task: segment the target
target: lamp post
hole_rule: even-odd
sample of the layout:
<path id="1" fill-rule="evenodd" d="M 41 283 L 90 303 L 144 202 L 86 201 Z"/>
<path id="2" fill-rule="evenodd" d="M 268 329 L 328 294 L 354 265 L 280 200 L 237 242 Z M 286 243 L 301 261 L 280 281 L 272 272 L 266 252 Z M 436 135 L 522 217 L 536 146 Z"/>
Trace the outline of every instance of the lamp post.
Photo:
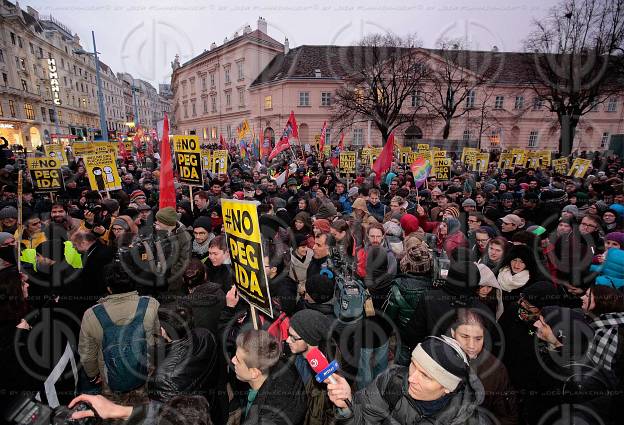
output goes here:
<path id="1" fill-rule="evenodd" d="M 104 107 L 104 99 L 103 95 L 98 54 L 96 47 L 96 42 L 95 38 L 94 31 L 92 31 L 92 36 L 94 52 L 92 53 L 86 51 L 82 49 L 78 49 L 74 50 L 74 54 L 84 55 L 88 55 L 93 56 L 95 61 L 96 75 L 96 79 L 98 91 L 98 103 L 100 119 L 100 129 L 103 142 L 104 141 L 108 141 L 108 132 L 106 120 L 106 115 Z"/>

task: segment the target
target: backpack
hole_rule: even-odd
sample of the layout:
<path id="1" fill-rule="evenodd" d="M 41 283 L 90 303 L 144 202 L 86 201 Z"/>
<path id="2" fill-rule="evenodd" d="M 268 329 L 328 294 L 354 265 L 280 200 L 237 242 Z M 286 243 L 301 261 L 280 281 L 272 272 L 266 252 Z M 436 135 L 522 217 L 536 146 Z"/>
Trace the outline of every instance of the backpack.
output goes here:
<path id="1" fill-rule="evenodd" d="M 362 282 L 355 278 L 346 279 L 342 276 L 338 274 L 336 277 L 334 312 L 335 316 L 342 322 L 353 322 L 362 318 L 364 314 L 364 308 L 365 302 L 368 296 L 367 291 Z"/>
<path id="2" fill-rule="evenodd" d="M 147 377 L 147 342 L 143 321 L 150 297 L 140 297 L 134 318 L 127 325 L 116 325 L 110 318 L 103 305 L 99 304 L 92 309 L 103 330 L 102 352 L 106 370 L 106 381 L 111 390 L 115 392 L 128 392 L 145 384 Z"/>

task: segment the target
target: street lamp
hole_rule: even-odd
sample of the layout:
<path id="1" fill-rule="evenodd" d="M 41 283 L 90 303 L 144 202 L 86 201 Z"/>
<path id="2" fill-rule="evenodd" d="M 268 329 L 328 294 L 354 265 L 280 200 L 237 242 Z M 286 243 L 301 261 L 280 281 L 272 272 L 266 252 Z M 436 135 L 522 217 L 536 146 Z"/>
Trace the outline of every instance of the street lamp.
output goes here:
<path id="1" fill-rule="evenodd" d="M 94 56 L 95 61 L 96 73 L 96 78 L 98 90 L 98 101 L 100 120 L 100 128 L 103 141 L 108 141 L 108 133 L 105 110 L 104 107 L 104 101 L 98 56 L 98 51 L 97 53 L 94 31 L 92 31 L 92 34 L 94 53 L 88 52 L 81 48 L 73 51 L 76 54 L 81 55 L 85 55 Z"/>

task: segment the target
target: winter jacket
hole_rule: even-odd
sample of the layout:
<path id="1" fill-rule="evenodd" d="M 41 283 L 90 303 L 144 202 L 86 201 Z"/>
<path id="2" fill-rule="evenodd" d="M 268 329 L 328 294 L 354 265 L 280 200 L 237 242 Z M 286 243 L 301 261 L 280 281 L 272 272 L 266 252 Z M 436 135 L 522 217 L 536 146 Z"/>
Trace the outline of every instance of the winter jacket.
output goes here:
<path id="1" fill-rule="evenodd" d="M 182 339 L 174 341 L 165 345 L 163 358 L 158 360 L 155 371 L 148 380 L 148 392 L 150 399 L 165 402 L 179 395 L 184 394 L 204 393 L 208 384 L 212 382 L 211 376 L 219 354 L 216 340 L 213 334 L 206 329 L 192 329 L 189 335 Z"/>
<path id="2" fill-rule="evenodd" d="M 260 388 L 241 425 L 299 425 L 303 423 L 306 414 L 307 404 L 307 398 L 304 387 L 298 372 L 293 364 L 280 360 L 276 365 L 272 367 L 266 380 Z"/>
<path id="3" fill-rule="evenodd" d="M 380 202 L 375 205 L 373 205 L 369 202 L 367 202 L 367 205 L 368 211 L 379 223 L 383 223 L 384 216 L 388 210 L 388 207 L 384 204 Z"/>
<path id="4" fill-rule="evenodd" d="M 484 399 L 484 390 L 482 384 L 473 372 L 469 371 L 469 380 L 449 395 L 450 401 L 432 417 L 424 416 L 416 402 L 408 393 L 408 368 L 401 366 L 393 366 L 376 377 L 370 385 L 354 394 L 352 402 L 352 415 L 346 418 L 340 418 L 337 423 L 353 425 L 369 425 L 390 423 L 395 424 L 417 424 L 474 425 L 487 423 L 485 418 L 481 417 L 477 411 L 477 407 Z"/>
<path id="5" fill-rule="evenodd" d="M 516 395 L 511 385 L 508 373 L 505 367 L 497 358 L 485 350 L 479 354 L 477 358 L 470 361 L 471 365 L 476 372 L 485 390 L 485 398 L 481 407 L 487 410 L 495 417 L 499 420 L 501 425 L 517 425 L 519 421 Z"/>
<path id="6" fill-rule="evenodd" d="M 599 273 L 599 275 L 596 279 L 596 284 L 613 287 L 619 289 L 624 286 L 624 250 L 611 248 L 607 251 L 603 265 L 594 265 L 590 266 L 590 271 Z"/>
<path id="7" fill-rule="evenodd" d="M 217 333 L 220 314 L 225 306 L 225 295 L 220 285 L 212 282 L 209 282 L 204 284 L 197 286 L 192 293 L 184 297 L 181 302 L 189 305 L 193 312 L 194 323 L 196 328 L 205 328 L 214 334 Z"/>
<path id="8" fill-rule="evenodd" d="M 414 314 L 414 310 L 417 304 L 427 291 L 431 289 L 433 285 L 430 277 L 407 274 L 401 274 L 394 279 L 384 311 L 390 320 L 397 324 L 402 342 L 405 338 L 405 333 L 408 328 L 408 324 Z M 409 364 L 409 351 L 402 343 L 401 352 L 398 356 L 397 363 L 404 365 Z"/>
<path id="9" fill-rule="evenodd" d="M 206 268 L 206 272 L 209 281 L 219 284 L 222 289 L 225 293 L 230 290 L 231 287 L 234 283 L 230 264 L 223 264 L 219 266 L 213 266 L 209 259 L 205 264 Z"/>
<path id="10" fill-rule="evenodd" d="M 102 353 L 103 331 L 101 324 L 95 315 L 92 306 L 84 314 L 81 324 L 78 347 L 81 362 L 88 377 L 92 378 L 100 374 L 104 378 L 104 362 Z M 128 323 L 134 318 L 140 298 L 136 290 L 128 293 L 113 294 L 99 300 L 98 304 L 103 305 L 111 320 L 117 325 L 124 325 Z M 157 312 L 160 304 L 154 299 L 150 297 L 143 321 L 146 339 L 149 346 L 154 346 L 154 336 L 160 334 L 160 325 Z"/>
<path id="11" fill-rule="evenodd" d="M 296 254 L 295 249 L 291 249 L 291 259 L 289 271 L 289 277 L 295 281 L 303 288 L 305 287 L 307 269 L 312 259 L 313 254 L 313 250 L 308 250 L 305 257 L 301 258 Z"/>

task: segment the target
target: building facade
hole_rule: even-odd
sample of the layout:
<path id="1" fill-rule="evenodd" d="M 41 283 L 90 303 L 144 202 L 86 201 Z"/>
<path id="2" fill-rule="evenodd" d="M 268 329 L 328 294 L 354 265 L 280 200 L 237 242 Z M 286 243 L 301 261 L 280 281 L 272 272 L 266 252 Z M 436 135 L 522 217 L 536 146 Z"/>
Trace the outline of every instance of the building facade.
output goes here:
<path id="1" fill-rule="evenodd" d="M 89 140 L 101 137 L 97 82 L 94 56 L 81 45 L 80 38 L 68 27 L 51 16 L 40 16 L 37 10 L 30 7 L 25 10 L 7 0 L 0 1 L 0 106 L 0 136 L 6 138 L 10 144 L 20 145 L 28 149 L 53 141 L 67 142 L 75 138 Z M 129 131 L 128 121 L 133 121 L 132 91 L 127 83 L 132 77 L 122 79 L 108 66 L 100 61 L 100 72 L 106 120 L 109 138 L 121 136 Z M 144 119 L 141 124 L 148 128 L 156 128 L 155 119 L 163 116 L 163 110 L 169 110 L 168 99 L 160 99 L 155 89 L 147 82 L 138 83 L 140 112 Z"/>
<path id="2" fill-rule="evenodd" d="M 260 19 L 257 31 L 244 33 L 218 47 L 213 44 L 209 50 L 181 65 L 175 63 L 172 77 L 173 105 L 177 133 L 198 134 L 201 140 L 216 141 L 221 134 L 227 139 L 235 138 L 235 129 L 245 118 L 261 138 L 275 141 L 283 129 L 291 111 L 295 113 L 299 127 L 299 139 L 302 144 L 311 144 L 318 140 L 323 123 L 327 122 L 330 142 L 337 143 L 341 135 L 332 126 L 333 105 L 336 90 L 342 86 L 351 66 L 348 59 L 350 46 L 300 46 L 290 50 L 287 39 L 282 45 L 267 35 L 265 21 Z M 443 139 L 444 121 L 423 107 L 422 93 L 413 93 L 402 107 L 409 114 L 416 109 L 416 119 L 411 123 L 404 124 L 395 130 L 395 140 L 406 146 L 422 143 L 458 150 L 463 146 L 477 146 L 490 149 L 527 148 L 557 150 L 560 131 L 556 114 L 549 112 L 522 75 L 522 53 L 490 51 L 470 51 L 470 65 L 461 70 L 467 73 L 483 73 L 485 82 L 468 93 L 451 125 L 449 137 Z M 573 150 L 600 150 L 607 146 L 611 135 L 624 133 L 624 104 L 621 98 L 613 97 L 582 117 L 574 139 Z M 381 135 L 373 123 L 364 119 L 342 130 L 347 144 L 381 146 Z M 424 56 L 430 65 L 444 60 L 437 50 L 417 49 L 414 54 Z M 429 90 L 426 83 L 422 91 Z"/>

